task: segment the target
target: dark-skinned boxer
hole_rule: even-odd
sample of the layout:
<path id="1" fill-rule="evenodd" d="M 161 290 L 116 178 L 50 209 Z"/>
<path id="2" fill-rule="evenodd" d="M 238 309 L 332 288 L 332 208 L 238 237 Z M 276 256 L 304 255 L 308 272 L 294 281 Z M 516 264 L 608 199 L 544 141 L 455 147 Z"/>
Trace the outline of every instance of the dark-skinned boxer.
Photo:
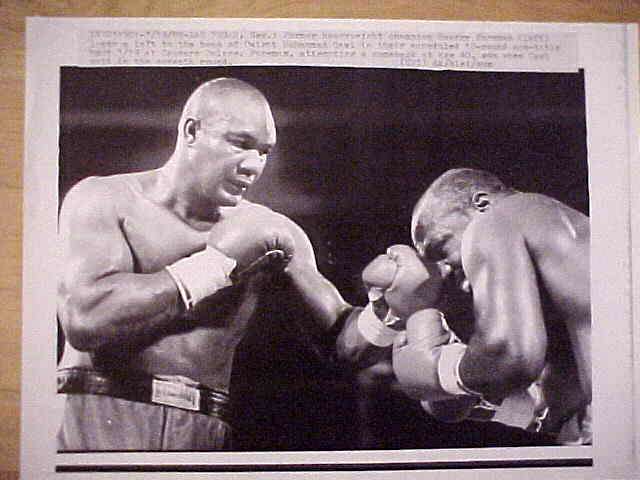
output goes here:
<path id="1" fill-rule="evenodd" d="M 393 367 L 399 382 L 433 414 L 448 419 L 500 417 L 501 406 L 520 417 L 516 424 L 554 436 L 559 444 L 591 444 L 590 274 L 589 221 L 587 216 L 547 196 L 520 192 L 507 187 L 494 175 L 480 170 L 456 169 L 445 173 L 429 187 L 414 209 L 412 223 L 413 243 L 424 261 L 437 262 L 455 278 L 460 289 L 472 295 L 474 314 L 473 332 L 467 344 L 457 341 L 440 320 L 440 313 L 429 308 L 408 318 L 406 331 L 394 342 Z"/>

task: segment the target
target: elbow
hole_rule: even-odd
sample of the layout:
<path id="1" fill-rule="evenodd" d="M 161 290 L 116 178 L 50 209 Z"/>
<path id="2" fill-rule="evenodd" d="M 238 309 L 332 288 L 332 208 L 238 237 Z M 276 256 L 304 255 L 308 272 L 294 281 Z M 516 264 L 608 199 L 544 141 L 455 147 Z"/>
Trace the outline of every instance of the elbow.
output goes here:
<path id="1" fill-rule="evenodd" d="M 505 382 L 514 389 L 525 388 L 537 380 L 543 369 L 544 363 L 530 357 L 525 357 L 517 355 L 511 355 L 504 359 L 499 367 L 499 371 L 503 370 Z"/>
<path id="2" fill-rule="evenodd" d="M 65 308 L 59 309 L 58 317 L 67 342 L 75 349 L 82 352 L 89 352 L 97 350 L 101 346 L 100 335 L 97 327 L 98 321 L 94 318 L 92 318 L 90 313 L 85 312 L 76 306 L 66 305 Z"/>
<path id="3" fill-rule="evenodd" d="M 87 327 L 83 322 L 72 319 L 67 319 L 61 318 L 60 321 L 67 342 L 75 349 L 82 352 L 90 352 L 99 348 L 99 342 L 96 334 L 92 329 Z"/>
<path id="4" fill-rule="evenodd" d="M 511 339 L 495 342 L 488 346 L 486 350 L 493 359 L 494 370 L 492 376 L 501 388 L 497 388 L 506 392 L 528 387 L 532 383 L 538 379 L 544 367 L 546 352 L 546 343 L 533 341 L 527 342 L 519 342 Z"/>

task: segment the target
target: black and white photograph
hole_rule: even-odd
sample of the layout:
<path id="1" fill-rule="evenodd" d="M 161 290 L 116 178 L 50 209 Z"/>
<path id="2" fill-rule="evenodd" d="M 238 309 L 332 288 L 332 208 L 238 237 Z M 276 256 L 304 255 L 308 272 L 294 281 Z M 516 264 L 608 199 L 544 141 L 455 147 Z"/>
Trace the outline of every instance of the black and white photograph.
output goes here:
<path id="1" fill-rule="evenodd" d="M 572 445 L 591 444 L 591 384 L 589 270 L 589 208 L 583 73 L 502 73 L 306 67 L 169 68 L 65 68 L 61 70 L 60 155 L 60 226 L 64 271 L 58 286 L 59 355 L 58 390 L 67 397 L 58 443 L 58 451 L 354 450 Z"/>
<path id="2" fill-rule="evenodd" d="M 621 382 L 631 364 L 631 302 L 610 294 L 629 290 L 630 262 L 619 254 L 629 251 L 629 211 L 619 207 L 629 199 L 622 149 L 625 125 L 605 146 L 604 122 L 614 131 L 620 103 L 593 100 L 594 76 L 581 60 L 568 68 L 533 69 L 427 68 L 296 63 L 217 65 L 91 65 L 55 59 L 57 76 L 50 80 L 56 103 L 32 101 L 36 119 L 56 118 L 56 148 L 32 159 L 26 172 L 42 199 L 55 199 L 37 231 L 57 230 L 52 270 L 43 264 L 47 285 L 27 305 L 27 315 L 40 298 L 39 325 L 49 333 L 24 351 L 27 377 L 46 370 L 56 383 L 47 401 L 46 440 L 27 439 L 24 448 L 48 444 L 54 474 L 176 473 L 191 474 L 395 473 L 509 475 L 524 471 L 579 476 L 629 455 L 627 446 L 615 451 L 610 439 L 627 438 L 635 427 L 623 405 L 634 380 Z M 27 268 L 39 280 L 36 230 L 28 227 Z M 38 349 L 49 364 L 27 364 Z M 29 406 L 23 432 L 32 429 L 35 417 Z M 37 158 L 55 162 L 39 172 Z M 25 343 L 34 328 L 27 322 Z M 25 211 L 37 212 L 34 199 Z"/>

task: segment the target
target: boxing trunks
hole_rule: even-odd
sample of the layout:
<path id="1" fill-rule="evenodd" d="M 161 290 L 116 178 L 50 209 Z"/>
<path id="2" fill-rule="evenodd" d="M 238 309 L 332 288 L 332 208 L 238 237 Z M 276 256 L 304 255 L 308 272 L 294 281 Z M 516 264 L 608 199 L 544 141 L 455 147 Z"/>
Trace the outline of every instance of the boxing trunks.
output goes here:
<path id="1" fill-rule="evenodd" d="M 231 449 L 230 405 L 228 396 L 224 393 L 207 388 L 184 377 L 177 376 L 115 375 L 83 368 L 69 368 L 58 371 L 58 392 L 67 395 L 62 425 L 58 434 L 58 451 L 122 451 L 127 450 L 150 451 L 202 451 Z"/>

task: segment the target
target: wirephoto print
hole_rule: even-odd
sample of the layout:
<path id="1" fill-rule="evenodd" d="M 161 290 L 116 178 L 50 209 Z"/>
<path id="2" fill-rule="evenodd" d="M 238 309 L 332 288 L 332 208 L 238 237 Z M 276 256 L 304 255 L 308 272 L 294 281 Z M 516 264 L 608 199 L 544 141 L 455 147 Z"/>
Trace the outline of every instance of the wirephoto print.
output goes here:
<path id="1" fill-rule="evenodd" d="M 590 402 L 589 223 L 583 74 L 444 72 L 383 69 L 300 67 L 192 68 L 65 68 L 61 70 L 60 188 L 64 275 L 60 281 L 58 311 L 60 326 L 58 387 L 67 400 L 58 442 L 59 451 L 147 450 L 321 450 L 445 448 L 590 443 Z M 460 386 L 437 379 L 445 355 L 469 357 L 452 377 Z M 493 353 L 499 347 L 486 341 L 497 334 L 515 352 Z M 390 310 L 398 323 L 385 325 Z"/>
<path id="2" fill-rule="evenodd" d="M 634 381 L 621 382 L 619 373 L 631 371 L 631 326 L 629 242 L 630 113 L 618 97 L 594 96 L 594 89 L 621 93 L 628 84 L 602 81 L 618 60 L 585 61 L 588 46 L 623 37 L 585 34 L 553 27 L 497 29 L 435 25 L 416 31 L 403 22 L 373 22 L 358 30 L 348 23 L 294 22 L 197 22 L 190 27 L 165 23 L 123 22 L 119 30 L 95 20 L 66 37 L 34 21 L 54 42 L 50 49 L 31 36 L 27 108 L 31 131 L 43 134 L 27 140 L 25 219 L 25 362 L 23 446 L 27 478 L 46 472 L 60 478 L 178 473 L 186 476 L 242 474 L 271 479 L 303 471 L 357 478 L 374 471 L 388 479 L 405 472 L 421 478 L 450 472 L 507 478 L 527 472 L 559 478 L 627 473 L 633 429 L 628 402 Z M 55 230 L 56 245 L 47 264 L 38 234 Z M 76 54 L 52 56 L 45 67 L 35 61 L 73 44 Z M 43 378 L 51 395 L 38 399 L 34 379 Z M 46 405 L 47 416 L 40 421 L 35 407 Z M 32 435 L 39 420 L 46 434 Z"/>

